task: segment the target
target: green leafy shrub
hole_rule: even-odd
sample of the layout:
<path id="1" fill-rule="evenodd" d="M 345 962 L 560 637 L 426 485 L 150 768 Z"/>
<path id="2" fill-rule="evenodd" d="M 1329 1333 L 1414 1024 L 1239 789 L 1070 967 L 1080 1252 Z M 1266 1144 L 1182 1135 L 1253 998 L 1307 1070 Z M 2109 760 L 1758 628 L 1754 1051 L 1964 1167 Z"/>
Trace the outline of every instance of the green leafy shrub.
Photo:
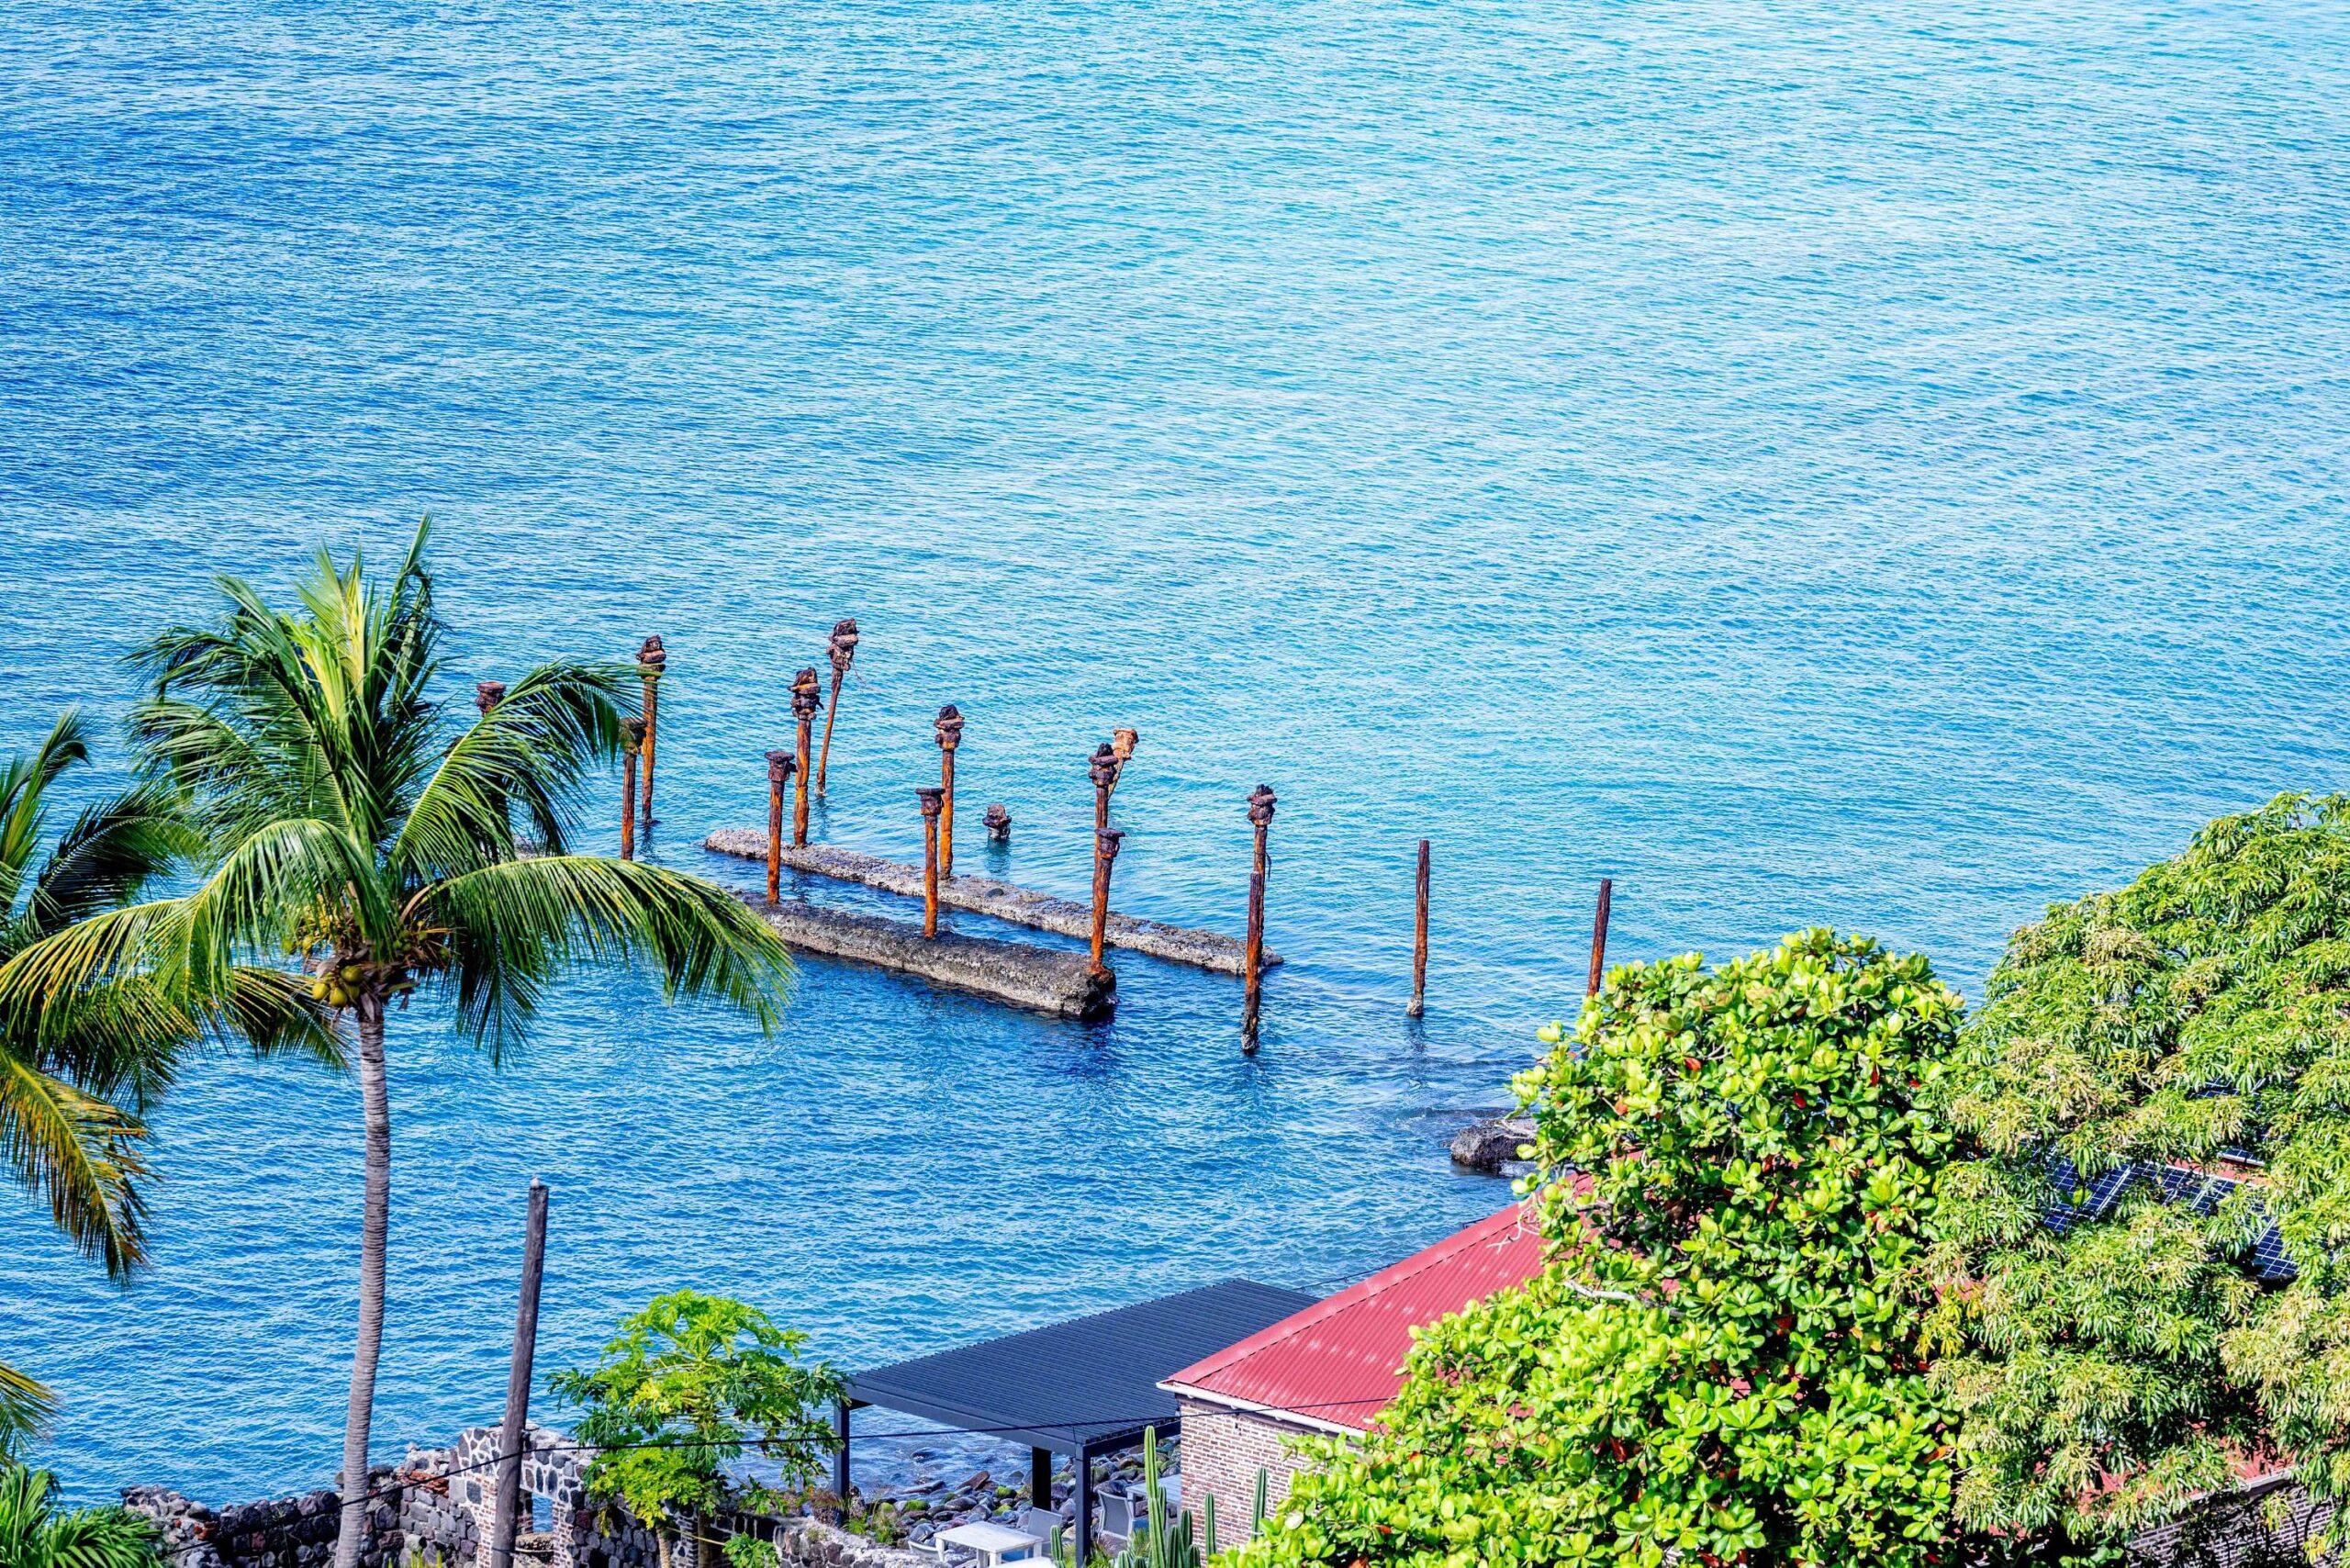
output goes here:
<path id="1" fill-rule="evenodd" d="M 1538 1205 L 1552 1260 L 1542 1276 L 1420 1332 L 1398 1397 L 1359 1449 L 1326 1443 L 1267 1534 L 1225 1559 L 1244 1568 L 1369 1563 L 1447 1568 L 1714 1562 L 1902 1565 L 1939 1561 L 1954 1484 L 1944 1420 L 1929 1388 L 1917 1338 L 1929 1304 L 1927 1228 L 1950 1138 L 1931 1109 L 1960 1008 L 1922 958 L 1889 956 L 1869 942 L 1815 930 L 1712 970 L 1695 956 L 1617 969 L 1580 1024 L 1518 1087 L 1537 1114 Z"/>
<path id="2" fill-rule="evenodd" d="M 1981 1155 L 1947 1182 L 1937 1272 L 1945 1292 L 1931 1327 L 1937 1382 L 1962 1417 L 1960 1518 L 2040 1537 L 2046 1561 L 2092 1561 L 2282 1451 L 2315 1492 L 2339 1498 L 2350 1484 L 2350 801 L 2285 796 L 2258 812 L 2212 822 L 2178 857 L 2150 868 L 2126 888 L 2056 907 L 2014 937 L 1965 1033 L 1965 1062 L 1953 1074 L 1948 1115 Z M 2243 1175 L 2229 1150 L 2252 1152 L 2266 1170 L 2221 1203 L 2193 1202 L 2199 1179 L 2174 1172 L 2167 1203 L 2156 1184 L 2172 1163 Z M 2273 1221 L 2299 1276 L 2282 1290 L 2261 1288 L 2248 1266 L 2255 1241 Z M 2082 1201 L 2102 1177 L 2137 1171 L 2109 1209 Z M 2077 1218 L 2058 1229 L 2042 1222 L 2050 1211 Z"/>
<path id="3" fill-rule="evenodd" d="M 60 1512 L 52 1498 L 53 1478 L 48 1472 L 32 1469 L 14 1461 L 0 1459 L 0 1568 L 160 1568 L 160 1534 L 151 1520 L 118 1506 Z"/>

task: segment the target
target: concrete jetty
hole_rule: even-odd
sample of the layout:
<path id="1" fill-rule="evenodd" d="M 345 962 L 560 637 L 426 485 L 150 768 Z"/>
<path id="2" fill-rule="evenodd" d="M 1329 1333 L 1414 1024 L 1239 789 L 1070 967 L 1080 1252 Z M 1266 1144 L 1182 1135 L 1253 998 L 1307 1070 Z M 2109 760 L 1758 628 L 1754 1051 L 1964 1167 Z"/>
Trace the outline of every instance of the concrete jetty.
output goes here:
<path id="1" fill-rule="evenodd" d="M 939 880 L 940 904 L 1082 940 L 1091 938 L 1091 913 L 1090 906 L 983 876 L 956 876 Z M 1104 934 L 1107 945 L 1225 974 L 1242 975 L 1245 968 L 1245 945 L 1234 937 L 1112 913 Z M 923 867 L 832 846 L 786 845 L 781 851 L 781 865 L 793 870 L 856 883 L 918 900 L 923 896 Z M 765 830 L 721 830 L 709 834 L 704 846 L 709 850 L 764 863 L 768 850 Z M 1261 958 L 1266 968 L 1281 963 L 1280 956 L 1269 950 Z"/>
<path id="2" fill-rule="evenodd" d="M 916 925 L 788 901 L 770 906 L 762 895 L 744 895 L 744 900 L 793 949 L 885 968 L 944 987 L 1067 1018 L 1088 1021 L 1108 1016 L 1114 1009 L 1115 976 L 1091 972 L 1088 954 L 946 933 L 926 939 Z"/>

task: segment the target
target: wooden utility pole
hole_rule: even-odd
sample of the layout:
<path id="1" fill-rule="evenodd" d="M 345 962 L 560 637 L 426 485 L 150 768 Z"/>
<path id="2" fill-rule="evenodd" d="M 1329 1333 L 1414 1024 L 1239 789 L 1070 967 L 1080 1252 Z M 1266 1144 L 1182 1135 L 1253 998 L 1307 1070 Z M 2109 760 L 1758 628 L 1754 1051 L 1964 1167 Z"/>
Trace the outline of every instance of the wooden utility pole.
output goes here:
<path id="1" fill-rule="evenodd" d="M 476 683 L 476 705 L 480 713 L 485 717 L 504 699 L 508 688 L 506 683 L 494 680 L 483 680 Z"/>
<path id="2" fill-rule="evenodd" d="M 939 821 L 944 801 L 944 791 L 936 787 L 920 787 L 916 791 L 924 832 L 924 912 L 923 934 L 926 940 L 937 936 L 939 870 Z"/>
<path id="3" fill-rule="evenodd" d="M 767 858 L 767 900 L 772 904 L 779 902 L 779 890 L 785 790 L 795 772 L 795 759 L 789 752 L 771 749 L 767 755 L 769 805 Z"/>
<path id="4" fill-rule="evenodd" d="M 643 687 L 643 772 L 642 821 L 647 830 L 655 825 L 653 799 L 655 765 L 657 739 L 658 684 L 666 669 L 666 653 L 658 634 L 645 637 L 638 656 L 638 666 Z"/>
<path id="5" fill-rule="evenodd" d="M 621 859 L 633 859 L 636 838 L 638 771 L 643 750 L 643 722 L 640 717 L 621 720 L 627 745 L 623 759 L 623 811 L 621 827 Z"/>
<path id="6" fill-rule="evenodd" d="M 1260 1012 L 1265 891 L 1269 869 L 1268 834 L 1278 799 L 1270 786 L 1259 784 L 1248 799 L 1248 814 L 1254 830 L 1254 854 L 1244 956 L 1244 1007 L 1242 1028 L 1244 1053 L 1252 1054 L 1258 1049 Z"/>
<path id="7" fill-rule="evenodd" d="M 532 1374 L 545 1245 L 548 1188 L 534 1177 L 529 1187 L 526 1241 L 506 1405 L 500 1434 L 491 1542 L 487 1555 L 490 1568 L 511 1568 L 519 1517 L 521 1457 Z"/>
<path id="8" fill-rule="evenodd" d="M 1103 958 L 1109 911 L 1112 868 L 1124 834 L 1117 829 L 1097 829 L 1091 948 L 1091 969 L 1096 975 L 1107 972 Z"/>
<path id="9" fill-rule="evenodd" d="M 1590 955 L 1587 995 L 1596 995 L 1602 985 L 1605 969 L 1605 957 L 1611 907 L 1612 879 L 1603 878 L 1597 898 Z"/>
<path id="10" fill-rule="evenodd" d="M 821 687 L 815 671 L 811 666 L 798 672 L 791 688 L 792 707 L 798 723 L 796 762 L 798 777 L 793 831 L 794 847 L 805 847 L 807 843 L 812 725 L 815 713 L 822 703 Z"/>
<path id="11" fill-rule="evenodd" d="M 828 710 L 822 745 L 817 762 L 815 790 L 822 795 L 825 787 L 830 744 L 839 708 L 843 686 L 852 663 L 860 636 L 855 619 L 849 618 L 838 622 L 830 635 L 829 658 L 833 672 L 830 706 Z"/>
<path id="12" fill-rule="evenodd" d="M 941 874 L 951 879 L 953 875 L 953 834 L 955 812 L 955 757 L 965 722 L 955 704 L 941 707 L 934 722 L 935 737 L 941 751 L 943 805 L 939 837 Z"/>
<path id="13" fill-rule="evenodd" d="M 1430 879 L 1430 841 L 1423 837 L 1418 843 L 1416 878 L 1415 941 L 1412 996 L 1406 1009 L 1407 1016 L 1416 1018 L 1424 1015 L 1426 977 L 1427 961 Z"/>

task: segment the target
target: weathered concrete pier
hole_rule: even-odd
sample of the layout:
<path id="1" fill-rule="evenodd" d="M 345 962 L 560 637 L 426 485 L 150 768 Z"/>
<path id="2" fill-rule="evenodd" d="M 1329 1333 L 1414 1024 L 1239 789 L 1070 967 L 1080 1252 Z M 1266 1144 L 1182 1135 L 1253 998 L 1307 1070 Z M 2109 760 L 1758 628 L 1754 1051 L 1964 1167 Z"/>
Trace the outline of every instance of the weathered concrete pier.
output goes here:
<path id="1" fill-rule="evenodd" d="M 944 907 L 970 912 L 1081 940 L 1091 940 L 1093 924 L 1090 906 L 983 876 L 940 877 L 937 900 Z M 1242 975 L 1247 958 L 1244 943 L 1233 937 L 1112 913 L 1103 933 L 1106 945 L 1225 974 Z M 923 898 L 923 868 L 831 846 L 785 846 L 779 852 L 782 865 L 797 871 L 864 885 L 917 900 Z M 770 851 L 767 834 L 758 830 L 722 830 L 708 835 L 706 849 L 763 862 Z M 1260 958 L 1263 968 L 1281 963 L 1281 956 L 1267 949 Z M 994 944 L 1021 952 L 1041 951 L 1013 944 Z M 1087 954 L 1065 955 L 1083 969 Z M 975 939 L 941 937 L 940 942 Z"/>
<path id="2" fill-rule="evenodd" d="M 771 905 L 756 895 L 744 895 L 744 902 L 760 914 L 789 946 L 803 952 L 874 965 L 950 989 L 1070 1019 L 1090 1020 L 1106 1016 L 1115 1009 L 1115 975 L 1092 971 L 1087 954 L 946 933 L 926 938 L 917 925 L 789 901 Z M 808 851 L 786 851 L 787 863 Z"/>

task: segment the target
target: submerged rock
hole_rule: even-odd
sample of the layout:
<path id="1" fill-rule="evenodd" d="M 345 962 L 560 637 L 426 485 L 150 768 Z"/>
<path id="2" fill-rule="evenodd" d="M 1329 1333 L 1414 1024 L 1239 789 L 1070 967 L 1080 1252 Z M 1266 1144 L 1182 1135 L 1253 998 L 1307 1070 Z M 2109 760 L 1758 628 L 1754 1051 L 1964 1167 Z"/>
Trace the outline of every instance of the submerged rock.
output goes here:
<path id="1" fill-rule="evenodd" d="M 1507 1174 L 1509 1168 L 1525 1164 L 1521 1148 L 1533 1143 L 1536 1126 L 1530 1116 L 1508 1115 L 1474 1124 L 1460 1132 L 1450 1142 L 1450 1159 L 1463 1168 L 1493 1175 Z"/>

